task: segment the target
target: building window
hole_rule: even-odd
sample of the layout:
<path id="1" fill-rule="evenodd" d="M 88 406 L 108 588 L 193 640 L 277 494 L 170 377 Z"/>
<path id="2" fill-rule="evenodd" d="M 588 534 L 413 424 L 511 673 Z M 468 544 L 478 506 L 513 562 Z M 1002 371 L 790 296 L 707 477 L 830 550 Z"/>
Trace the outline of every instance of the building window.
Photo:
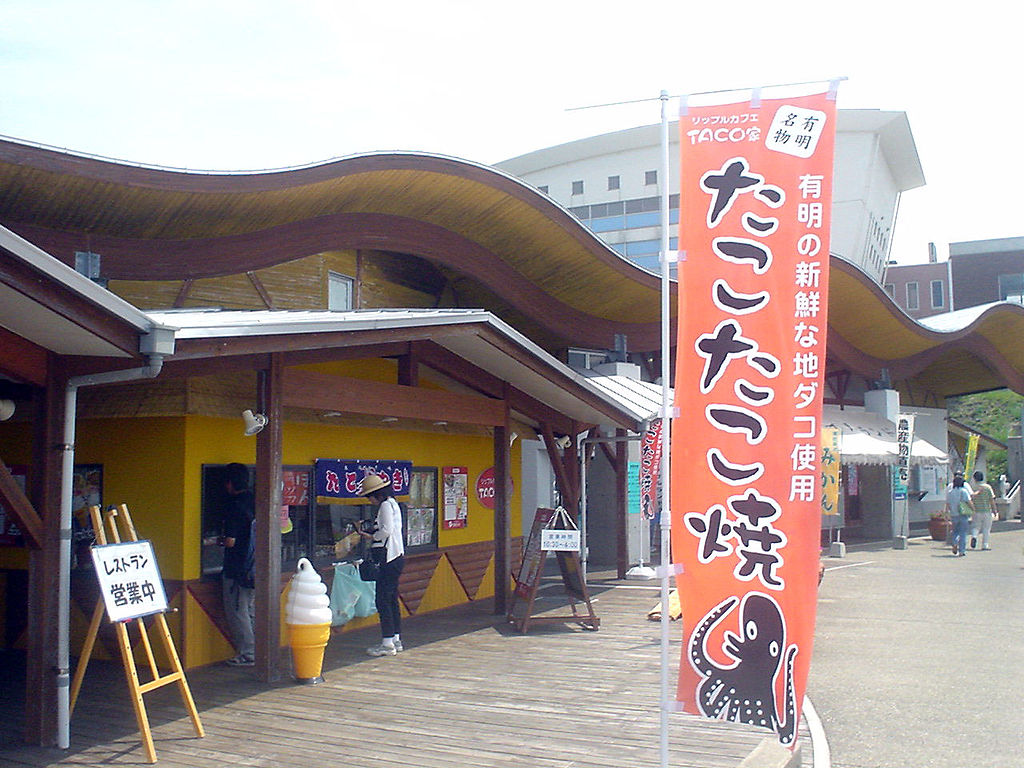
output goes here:
<path id="1" fill-rule="evenodd" d="M 615 175 L 613 176 L 609 176 L 607 180 L 608 184 L 607 188 L 609 191 L 620 190 L 620 176 Z"/>
<path id="2" fill-rule="evenodd" d="M 894 284 L 890 283 L 886 283 L 884 286 L 884 290 L 889 297 L 895 300 L 895 289 Z"/>
<path id="3" fill-rule="evenodd" d="M 650 170 L 645 172 L 645 185 L 649 186 L 657 184 L 657 170 Z"/>
<path id="4" fill-rule="evenodd" d="M 354 279 L 348 276 L 331 271 L 328 275 L 328 309 L 332 311 L 345 311 L 353 309 Z"/>
<path id="5" fill-rule="evenodd" d="M 910 310 L 915 310 L 919 309 L 919 305 L 918 282 L 908 282 L 906 285 L 907 309 Z"/>
<path id="6" fill-rule="evenodd" d="M 941 308 L 945 306 L 944 297 L 944 285 L 942 280 L 934 280 L 930 282 L 931 294 L 931 308 Z"/>
<path id="7" fill-rule="evenodd" d="M 539 186 L 538 189 L 541 193 L 548 194 L 549 189 L 548 185 L 542 185 L 544 186 Z"/>
<path id="8" fill-rule="evenodd" d="M 1005 274 L 998 277 L 998 281 L 1001 300 L 1019 303 L 1024 303 L 1024 275 L 1018 274 Z"/>
<path id="9" fill-rule="evenodd" d="M 582 180 L 572 181 L 571 190 L 571 195 L 582 195 L 584 191 L 584 183 Z"/>

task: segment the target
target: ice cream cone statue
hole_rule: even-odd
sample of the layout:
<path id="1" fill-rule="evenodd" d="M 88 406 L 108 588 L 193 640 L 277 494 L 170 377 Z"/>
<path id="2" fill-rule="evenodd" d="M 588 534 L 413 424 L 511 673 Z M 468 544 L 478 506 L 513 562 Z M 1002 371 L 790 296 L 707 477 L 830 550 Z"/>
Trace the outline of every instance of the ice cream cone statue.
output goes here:
<path id="1" fill-rule="evenodd" d="M 327 589 L 316 570 L 306 557 L 298 561 L 297 570 L 290 583 L 285 609 L 285 617 L 293 660 L 294 674 L 297 682 L 304 684 L 315 684 L 323 681 L 322 672 L 323 655 L 330 633 L 332 617 Z"/>

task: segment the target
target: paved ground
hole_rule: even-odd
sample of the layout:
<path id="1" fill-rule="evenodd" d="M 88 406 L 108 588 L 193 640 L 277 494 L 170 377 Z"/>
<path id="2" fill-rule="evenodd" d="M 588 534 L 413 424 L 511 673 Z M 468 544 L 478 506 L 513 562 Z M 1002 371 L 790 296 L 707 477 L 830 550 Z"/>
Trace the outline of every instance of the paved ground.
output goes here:
<path id="1" fill-rule="evenodd" d="M 817 635 L 808 693 L 826 729 L 834 768 L 1010 768 L 1024 764 L 1024 531 L 1020 522 L 997 523 L 991 552 L 969 551 L 965 558 L 954 558 L 948 548 L 927 539 L 912 539 L 908 550 L 898 551 L 887 545 L 859 547 L 844 559 L 826 559 L 827 572 L 820 593 Z"/>

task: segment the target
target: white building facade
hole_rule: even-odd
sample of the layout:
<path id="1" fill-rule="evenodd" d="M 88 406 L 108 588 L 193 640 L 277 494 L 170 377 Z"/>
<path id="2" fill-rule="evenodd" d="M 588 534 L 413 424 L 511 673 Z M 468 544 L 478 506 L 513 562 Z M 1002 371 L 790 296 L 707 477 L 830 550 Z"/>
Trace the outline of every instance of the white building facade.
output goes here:
<path id="1" fill-rule="evenodd" d="M 615 250 L 641 266 L 657 273 L 660 242 L 660 204 L 663 181 L 660 177 L 660 125 L 648 125 L 596 136 L 532 152 L 497 164 L 499 168 L 526 181 L 569 210 Z M 834 185 L 831 253 L 859 266 L 878 283 L 882 282 L 901 192 L 924 185 L 924 176 L 905 112 L 869 110 L 840 110 L 838 116 Z M 670 248 L 677 249 L 679 190 L 679 125 L 674 122 L 670 127 Z"/>

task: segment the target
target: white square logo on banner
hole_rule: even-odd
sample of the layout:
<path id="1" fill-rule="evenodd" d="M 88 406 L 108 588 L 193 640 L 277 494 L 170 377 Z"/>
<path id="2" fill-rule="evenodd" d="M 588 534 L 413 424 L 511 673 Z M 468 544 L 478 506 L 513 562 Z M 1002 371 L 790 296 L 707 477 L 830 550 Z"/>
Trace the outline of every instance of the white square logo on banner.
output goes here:
<path id="1" fill-rule="evenodd" d="M 806 159 L 813 155 L 825 126 L 826 116 L 825 112 L 789 105 L 783 105 L 776 112 L 769 129 L 766 134 L 765 145 L 767 149 Z"/>
<path id="2" fill-rule="evenodd" d="M 93 562 L 109 619 L 114 623 L 166 611 L 167 601 L 151 542 L 147 540 L 140 540 L 90 548 Z"/>

